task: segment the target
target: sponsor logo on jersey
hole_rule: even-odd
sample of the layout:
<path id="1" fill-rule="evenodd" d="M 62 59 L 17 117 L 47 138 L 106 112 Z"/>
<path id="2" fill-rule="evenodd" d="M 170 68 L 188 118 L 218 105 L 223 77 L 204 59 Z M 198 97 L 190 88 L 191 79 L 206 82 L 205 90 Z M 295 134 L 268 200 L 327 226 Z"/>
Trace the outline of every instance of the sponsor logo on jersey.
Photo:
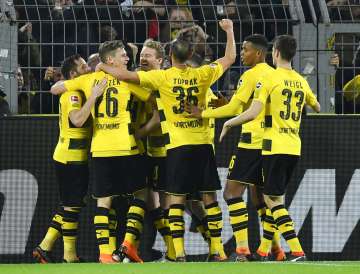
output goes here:
<path id="1" fill-rule="evenodd" d="M 71 103 L 78 103 L 79 101 L 79 97 L 75 95 L 72 95 L 70 98 Z"/>

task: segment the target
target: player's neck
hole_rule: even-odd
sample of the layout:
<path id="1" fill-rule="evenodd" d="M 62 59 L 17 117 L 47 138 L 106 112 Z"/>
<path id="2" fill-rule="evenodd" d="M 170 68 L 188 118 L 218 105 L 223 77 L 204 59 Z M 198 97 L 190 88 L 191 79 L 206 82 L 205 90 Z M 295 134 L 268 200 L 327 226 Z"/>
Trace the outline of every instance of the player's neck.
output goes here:
<path id="1" fill-rule="evenodd" d="M 292 70 L 291 62 L 290 62 L 283 60 L 278 60 L 276 66 L 277 68 L 281 68 L 285 69 Z"/>
<path id="2" fill-rule="evenodd" d="M 173 65 L 171 66 L 175 67 L 179 69 L 184 69 L 188 66 L 186 64 L 182 63 L 173 62 Z"/>
<path id="3" fill-rule="evenodd" d="M 260 60 L 252 65 L 251 67 L 254 67 L 258 65 L 258 64 L 262 64 L 265 63 L 265 58 L 264 60 Z"/>

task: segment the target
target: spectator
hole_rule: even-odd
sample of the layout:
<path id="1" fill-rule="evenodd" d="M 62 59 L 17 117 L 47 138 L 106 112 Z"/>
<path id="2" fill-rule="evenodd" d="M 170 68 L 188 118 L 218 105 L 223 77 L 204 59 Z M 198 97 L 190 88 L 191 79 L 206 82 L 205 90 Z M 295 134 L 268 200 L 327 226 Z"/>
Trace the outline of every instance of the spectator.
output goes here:
<path id="1" fill-rule="evenodd" d="M 140 30 L 142 34 L 146 34 L 141 38 L 142 41 L 140 41 L 137 38 L 135 42 L 139 42 L 144 42 L 143 39 L 150 38 L 156 40 L 159 38 L 161 25 L 161 21 L 166 20 L 166 9 L 163 0 L 155 0 L 147 1 L 139 0 L 134 2 L 133 9 L 134 13 L 134 17 L 137 23 L 136 29 L 139 30 L 141 28 L 141 24 L 143 24 L 143 31 Z M 140 21 L 147 22 L 145 24 Z M 145 29 L 146 33 L 143 33 Z"/>
<path id="2" fill-rule="evenodd" d="M 327 5 L 329 9 L 330 17 L 332 20 L 337 21 L 353 21 L 360 20 L 360 4 L 358 0 L 327 0 Z"/>
<path id="3" fill-rule="evenodd" d="M 18 44 L 19 42 L 18 50 L 18 54 L 19 64 L 22 66 L 40 67 L 40 55 L 39 46 L 35 38 L 33 37 L 32 32 L 32 22 L 28 22 L 21 27 L 20 28 L 18 32 Z"/>
<path id="4" fill-rule="evenodd" d="M 16 76 L 18 87 L 18 114 L 25 114 L 30 113 L 30 93 L 26 92 L 24 92 L 24 79 L 21 68 L 18 66 L 16 74 Z"/>
<path id="5" fill-rule="evenodd" d="M 184 7 L 180 7 L 178 8 L 174 8 L 170 11 L 169 18 L 169 22 L 162 31 L 162 38 L 161 38 L 163 42 L 169 42 L 174 39 L 180 37 L 185 40 L 190 41 L 194 46 L 194 52 L 199 55 L 204 59 L 207 57 L 207 59 L 213 59 L 213 50 L 205 43 L 209 37 L 199 25 L 195 24 L 190 10 Z"/>
<path id="6" fill-rule="evenodd" d="M 174 8 L 170 10 L 169 16 L 168 20 L 169 20 L 168 24 L 162 29 L 160 39 L 161 37 L 161 41 L 165 42 L 169 42 L 177 37 L 178 32 L 182 29 L 185 28 L 190 27 L 194 25 L 194 22 L 192 14 L 190 10 L 184 7 L 180 7 L 178 8 Z"/>
<path id="7" fill-rule="evenodd" d="M 102 43 L 106 41 L 118 40 L 118 33 L 114 27 L 109 25 L 104 25 L 100 27 L 100 42 Z"/>
<path id="8" fill-rule="evenodd" d="M 3 117 L 10 116 L 11 114 L 9 105 L 5 98 L 6 96 L 6 95 L 3 90 L 3 88 L 4 87 L 0 86 L 0 118 Z"/>

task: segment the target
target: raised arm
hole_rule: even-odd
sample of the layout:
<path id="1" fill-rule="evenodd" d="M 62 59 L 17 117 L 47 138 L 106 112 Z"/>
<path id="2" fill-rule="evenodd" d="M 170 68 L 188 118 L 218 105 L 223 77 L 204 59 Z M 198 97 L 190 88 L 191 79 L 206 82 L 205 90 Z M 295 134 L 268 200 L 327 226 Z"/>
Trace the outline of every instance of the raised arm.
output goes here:
<path id="1" fill-rule="evenodd" d="M 233 29 L 233 22 L 229 19 L 222 19 L 219 23 L 220 27 L 226 32 L 227 40 L 225 53 L 224 57 L 221 58 L 216 61 L 221 64 L 223 68 L 224 72 L 226 70 L 235 62 L 236 58 L 236 48 Z"/>
<path id="2" fill-rule="evenodd" d="M 90 96 L 86 101 L 84 105 L 78 110 L 74 110 L 69 113 L 69 117 L 72 123 L 77 127 L 82 127 L 88 118 L 95 103 L 98 97 L 100 97 L 103 93 L 107 84 L 107 78 L 103 78 L 101 82 L 92 88 L 92 92 Z"/>

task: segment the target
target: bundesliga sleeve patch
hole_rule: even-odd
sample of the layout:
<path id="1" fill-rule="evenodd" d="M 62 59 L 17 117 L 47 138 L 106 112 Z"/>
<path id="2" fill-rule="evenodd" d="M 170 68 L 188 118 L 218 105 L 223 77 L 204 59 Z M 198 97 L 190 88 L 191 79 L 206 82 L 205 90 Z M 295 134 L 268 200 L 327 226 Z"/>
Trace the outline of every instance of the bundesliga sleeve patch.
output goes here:
<path id="1" fill-rule="evenodd" d="M 79 97 L 75 95 L 72 95 L 70 98 L 70 102 L 73 103 L 79 103 Z"/>
<path id="2" fill-rule="evenodd" d="M 211 68 L 215 68 L 217 65 L 217 63 L 212 63 L 209 65 Z"/>
<path id="3" fill-rule="evenodd" d="M 258 82 L 256 85 L 256 89 L 262 88 L 260 87 L 262 86 L 261 82 Z"/>
<path id="4" fill-rule="evenodd" d="M 244 80 L 240 79 L 237 86 L 238 88 L 242 85 L 243 81 Z"/>

